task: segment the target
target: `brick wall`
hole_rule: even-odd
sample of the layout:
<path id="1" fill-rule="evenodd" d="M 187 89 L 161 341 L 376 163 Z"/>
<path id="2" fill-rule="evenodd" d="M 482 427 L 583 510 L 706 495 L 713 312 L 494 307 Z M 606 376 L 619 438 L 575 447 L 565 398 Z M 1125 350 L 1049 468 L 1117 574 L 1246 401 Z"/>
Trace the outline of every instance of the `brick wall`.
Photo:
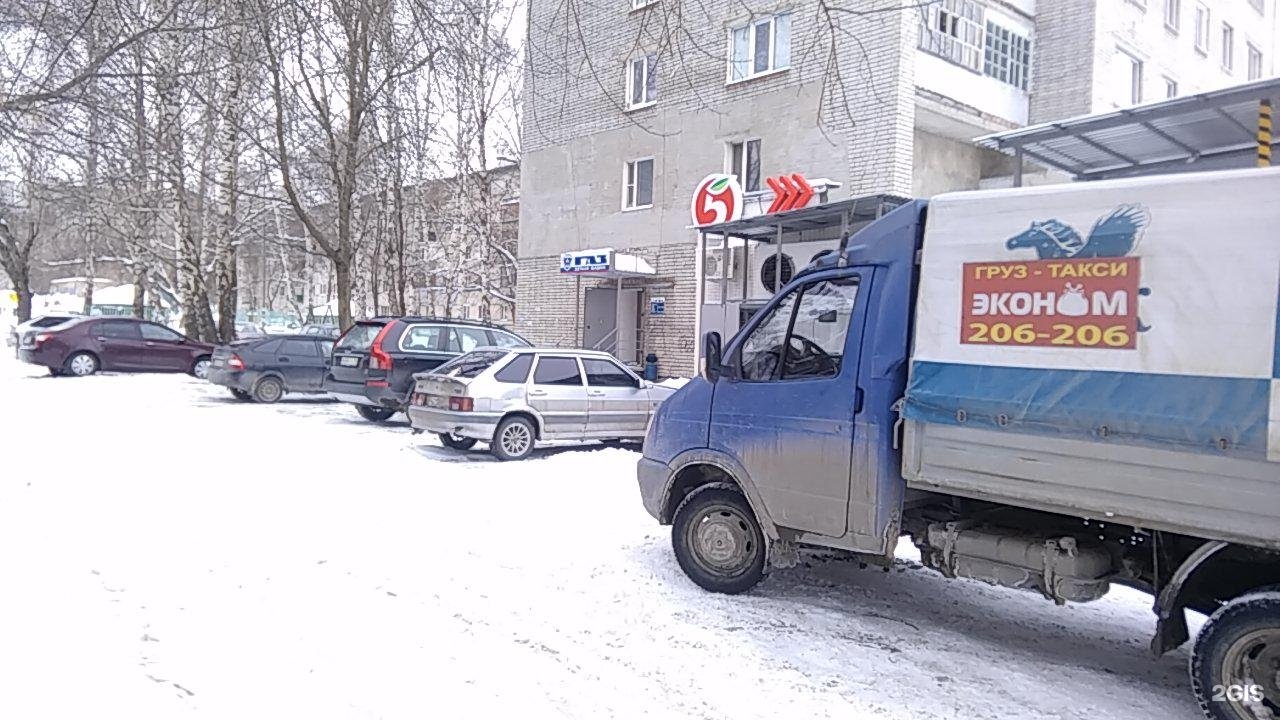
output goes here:
<path id="1" fill-rule="evenodd" d="M 642 288 L 641 306 L 642 354 L 655 353 L 659 358 L 660 376 L 689 376 L 693 373 L 696 341 L 694 320 L 697 314 L 696 287 L 693 272 L 696 248 L 694 244 L 677 244 L 659 247 L 618 248 L 618 252 L 644 257 L 654 268 L 656 274 L 650 278 L 624 280 L 623 288 Z M 589 277 L 566 277 L 559 272 L 560 258 L 555 255 L 519 258 L 516 331 L 535 344 L 563 347 L 580 347 L 582 338 L 581 321 L 585 290 L 596 287 L 613 287 L 615 282 Z M 665 314 L 651 317 L 648 301 L 654 297 L 665 297 Z"/>
<path id="2" fill-rule="evenodd" d="M 1084 114 L 1091 111 L 1094 90 L 1095 42 L 1097 31 L 1097 0 L 1055 0 L 1037 4 L 1029 120 L 1032 124 Z M 1118 3 L 1124 0 L 1101 0 L 1110 3 Z"/>

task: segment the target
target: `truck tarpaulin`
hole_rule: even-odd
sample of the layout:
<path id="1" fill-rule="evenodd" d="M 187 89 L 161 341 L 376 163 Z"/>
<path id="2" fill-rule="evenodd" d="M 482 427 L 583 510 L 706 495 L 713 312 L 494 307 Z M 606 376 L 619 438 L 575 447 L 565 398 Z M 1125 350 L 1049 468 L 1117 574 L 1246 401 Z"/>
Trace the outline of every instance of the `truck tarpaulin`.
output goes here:
<path id="1" fill-rule="evenodd" d="M 918 421 L 1097 440 L 1280 462 L 1280 210 L 1280 169 L 1188 174 L 1026 189 L 1020 192 L 946 194 L 931 202 L 924 244 L 914 353 L 904 415 Z"/>

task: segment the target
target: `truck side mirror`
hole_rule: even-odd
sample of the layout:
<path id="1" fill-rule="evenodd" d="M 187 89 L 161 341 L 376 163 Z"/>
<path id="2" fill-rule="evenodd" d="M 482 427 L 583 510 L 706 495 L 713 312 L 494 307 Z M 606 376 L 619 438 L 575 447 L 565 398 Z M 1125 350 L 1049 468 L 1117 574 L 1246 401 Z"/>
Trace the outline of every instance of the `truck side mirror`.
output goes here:
<path id="1" fill-rule="evenodd" d="M 703 342 L 703 377 L 709 382 L 714 384 L 720 378 L 722 367 L 722 342 L 721 335 L 714 331 L 704 333 Z"/>

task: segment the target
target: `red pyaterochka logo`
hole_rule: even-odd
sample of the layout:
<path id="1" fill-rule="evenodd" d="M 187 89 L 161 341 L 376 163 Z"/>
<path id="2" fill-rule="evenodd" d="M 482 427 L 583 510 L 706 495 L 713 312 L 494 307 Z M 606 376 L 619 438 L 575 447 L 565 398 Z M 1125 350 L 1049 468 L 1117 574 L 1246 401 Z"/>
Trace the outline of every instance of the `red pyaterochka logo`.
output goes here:
<path id="1" fill-rule="evenodd" d="M 723 174 L 712 174 L 703 179 L 697 186 L 691 202 L 691 213 L 692 221 L 695 226 L 703 226 L 733 221 L 741 218 L 743 207 L 743 197 L 741 187 L 734 176 Z"/>
<path id="2" fill-rule="evenodd" d="M 766 178 L 766 182 L 774 192 L 775 197 L 767 212 L 771 213 L 788 211 L 805 207 L 814 194 L 814 190 L 802 175 L 798 173 Z"/>

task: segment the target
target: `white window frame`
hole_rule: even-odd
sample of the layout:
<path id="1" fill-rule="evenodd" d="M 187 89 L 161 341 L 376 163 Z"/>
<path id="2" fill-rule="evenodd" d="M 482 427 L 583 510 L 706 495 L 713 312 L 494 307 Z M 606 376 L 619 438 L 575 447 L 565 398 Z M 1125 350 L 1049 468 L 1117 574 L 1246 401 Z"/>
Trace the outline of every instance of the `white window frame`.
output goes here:
<path id="1" fill-rule="evenodd" d="M 1124 106 L 1129 106 L 1141 104 L 1145 95 L 1145 63 L 1143 59 L 1132 53 L 1122 48 L 1116 48 L 1118 52 L 1130 62 L 1129 95 Z"/>
<path id="2" fill-rule="evenodd" d="M 1249 0 L 1250 5 L 1258 12 L 1265 15 L 1266 11 L 1266 0 Z"/>
<path id="3" fill-rule="evenodd" d="M 1260 79 L 1265 75 L 1264 56 L 1262 50 L 1251 42 L 1247 42 L 1247 80 L 1251 81 Z"/>
<path id="4" fill-rule="evenodd" d="M 984 28 L 984 41 L 982 73 L 986 76 L 1024 91 L 1029 91 L 1030 87 L 1033 49 L 1031 38 L 1026 34 L 988 19 Z"/>
<path id="5" fill-rule="evenodd" d="M 1168 99 L 1177 97 L 1179 88 L 1179 84 L 1177 80 L 1166 75 L 1163 79 L 1165 83 L 1166 98 Z"/>
<path id="6" fill-rule="evenodd" d="M 655 4 L 657 4 L 658 0 L 631 0 L 631 10 L 634 11 L 643 9 Z"/>
<path id="7" fill-rule="evenodd" d="M 755 189 L 748 188 L 746 171 L 749 164 L 749 151 L 751 143 L 757 143 L 756 154 L 762 153 L 762 141 L 758 136 L 727 141 L 725 145 L 725 166 L 727 174 L 736 176 L 744 193 L 753 192 L 761 192 L 764 188 L 764 175 L 762 158 L 758 157 L 760 170 L 760 176 L 757 180 L 759 184 Z M 734 161 L 734 145 L 742 145 L 742 166 L 738 167 Z"/>
<path id="8" fill-rule="evenodd" d="M 1175 34 L 1180 34 L 1181 12 L 1181 0 L 1164 0 L 1163 5 L 1163 13 L 1164 27 L 1171 32 Z"/>
<path id="9" fill-rule="evenodd" d="M 656 189 L 655 181 L 656 173 L 656 163 L 653 155 L 631 159 L 624 163 L 622 190 L 622 211 L 632 211 L 648 209 L 653 207 L 653 195 Z M 651 194 L 650 203 L 641 205 L 636 203 L 638 191 L 638 176 L 633 180 L 633 169 L 645 162 L 650 163 Z"/>
<path id="10" fill-rule="evenodd" d="M 727 28 L 727 58 L 726 85 L 733 84 L 785 71 L 790 68 L 792 19 L 793 15 L 789 10 L 768 15 L 754 16 L 745 23 L 739 23 Z M 734 36 L 737 32 L 745 29 L 747 36 L 747 52 L 745 73 L 740 76 L 735 76 Z M 760 28 L 767 23 L 768 29 L 767 69 L 760 71 L 755 70 L 756 60 L 757 34 Z M 778 36 L 778 18 L 787 17 L 787 65 L 777 65 Z"/>
<path id="11" fill-rule="evenodd" d="M 1211 13 L 1209 8 L 1204 2 L 1198 2 L 1195 11 L 1195 20 L 1196 26 L 1195 30 L 1194 47 L 1200 53 L 1207 56 L 1210 48 L 1210 35 L 1212 23 Z"/>
<path id="12" fill-rule="evenodd" d="M 977 73 L 983 73 L 986 48 L 986 20 L 985 7 L 974 0 L 941 0 L 929 4 L 923 13 L 919 33 L 918 46 L 924 51 Z"/>
<path id="13" fill-rule="evenodd" d="M 1220 61 L 1223 69 L 1229 73 L 1233 71 L 1234 67 L 1234 47 L 1235 31 L 1233 26 L 1223 21 L 1221 28 L 1221 38 L 1222 44 Z"/>
<path id="14" fill-rule="evenodd" d="M 625 106 L 627 110 L 634 110 L 653 106 L 657 101 L 657 90 L 656 79 L 653 84 L 653 97 L 648 97 L 651 64 L 648 59 L 653 58 L 652 68 L 656 74 L 656 53 L 648 53 L 628 60 L 624 67 L 625 77 Z M 643 77 L 645 98 L 639 102 L 633 102 L 634 94 L 634 68 L 637 62 L 641 64 Z"/>

